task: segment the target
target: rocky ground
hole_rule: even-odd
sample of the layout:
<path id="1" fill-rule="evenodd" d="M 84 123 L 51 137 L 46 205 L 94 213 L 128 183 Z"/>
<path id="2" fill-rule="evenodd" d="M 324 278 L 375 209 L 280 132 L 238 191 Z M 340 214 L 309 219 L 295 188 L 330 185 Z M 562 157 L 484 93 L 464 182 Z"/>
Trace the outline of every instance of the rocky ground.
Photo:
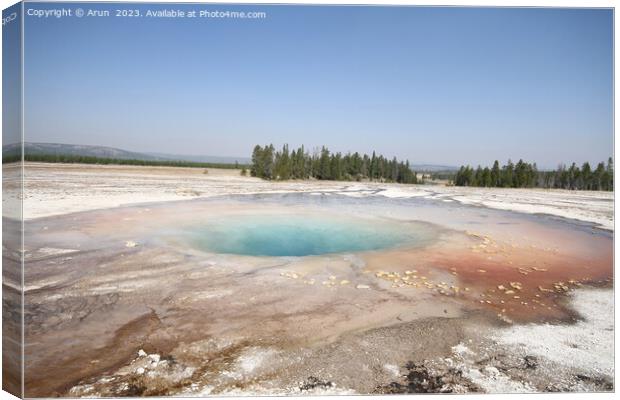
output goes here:
<path id="1" fill-rule="evenodd" d="M 611 291 L 584 290 L 572 296 L 571 303 L 578 310 L 590 316 L 564 330 L 546 325 L 530 325 L 516 327 L 489 325 L 488 320 L 476 315 L 451 319 L 427 319 L 345 335 L 325 346 L 300 348 L 292 351 L 269 347 L 241 347 L 215 340 L 194 344 L 172 355 L 148 354 L 140 348 L 130 363 L 107 375 L 71 388 L 70 394 L 82 396 L 144 395 L 181 395 L 185 396 L 232 395 L 374 394 L 449 393 L 586 392 L 613 391 L 613 324 L 590 315 L 596 301 L 610 307 Z M 208 367 L 196 365 L 192 360 L 200 356 L 202 352 L 209 352 Z M 540 348 L 538 337 L 545 334 L 547 349 Z"/>

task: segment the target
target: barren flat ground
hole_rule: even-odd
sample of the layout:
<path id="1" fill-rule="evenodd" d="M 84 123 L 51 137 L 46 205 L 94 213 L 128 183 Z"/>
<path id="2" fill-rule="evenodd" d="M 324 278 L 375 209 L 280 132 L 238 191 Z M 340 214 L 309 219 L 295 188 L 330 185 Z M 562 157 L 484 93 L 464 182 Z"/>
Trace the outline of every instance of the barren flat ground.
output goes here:
<path id="1" fill-rule="evenodd" d="M 185 168 L 125 166 L 113 166 L 29 163 L 25 169 L 26 189 L 24 212 L 26 219 L 140 203 L 210 197 L 223 195 L 294 192 L 308 193 L 317 192 L 361 196 L 378 195 L 388 197 L 423 197 L 528 213 L 544 213 L 593 223 L 609 230 L 613 230 L 613 193 L 607 192 L 525 189 L 491 189 L 479 188 L 324 181 L 302 181 L 268 182 L 255 178 L 241 176 L 239 170 L 211 169 Z"/>
<path id="2" fill-rule="evenodd" d="M 351 393 L 613 391 L 613 193 L 546 190 L 489 189 L 354 182 L 301 181 L 269 182 L 242 176 L 238 170 L 43 164 L 25 165 L 24 215 L 28 232 L 25 252 L 26 396 L 132 396 L 141 395 L 346 394 Z M 353 232 L 353 240 L 366 241 L 361 232 L 368 226 L 400 240 L 392 245 L 303 256 L 284 256 L 219 250 L 249 222 L 298 219 L 347 229 L 334 231 L 334 240 Z M 233 230 L 219 221 L 241 221 Z"/>

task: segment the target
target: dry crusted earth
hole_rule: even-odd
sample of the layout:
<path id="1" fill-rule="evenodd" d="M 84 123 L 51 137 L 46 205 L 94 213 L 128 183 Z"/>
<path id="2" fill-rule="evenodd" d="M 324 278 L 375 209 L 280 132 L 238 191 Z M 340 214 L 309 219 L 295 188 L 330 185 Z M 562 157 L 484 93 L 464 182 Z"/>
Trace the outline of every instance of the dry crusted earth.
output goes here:
<path id="1" fill-rule="evenodd" d="M 308 181 L 267 182 L 254 178 L 241 176 L 238 170 L 150 167 L 110 166 L 27 163 L 25 167 L 25 186 L 24 207 L 25 219 L 131 204 L 237 194 L 292 192 L 322 192 L 341 193 L 353 196 L 381 195 L 388 197 L 410 197 L 419 196 L 528 213 L 542 213 L 594 223 L 613 231 L 613 193 L 601 192 L 525 189 L 494 189 L 417 185 L 406 186 L 394 184 Z M 11 201 L 8 195 L 3 201 Z"/>

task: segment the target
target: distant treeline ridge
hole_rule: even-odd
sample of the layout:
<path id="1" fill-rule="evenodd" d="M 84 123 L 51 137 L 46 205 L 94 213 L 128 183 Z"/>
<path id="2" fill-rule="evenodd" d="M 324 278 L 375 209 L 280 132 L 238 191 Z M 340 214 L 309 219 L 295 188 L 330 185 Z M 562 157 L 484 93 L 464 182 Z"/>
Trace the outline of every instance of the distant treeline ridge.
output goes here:
<path id="1" fill-rule="evenodd" d="M 453 182 L 457 186 L 495 187 L 516 188 L 554 188 L 576 190 L 596 190 L 613 191 L 613 159 L 609 157 L 607 164 L 600 162 L 594 170 L 587 161 L 580 168 L 574 162 L 568 169 L 565 165 L 561 165 L 554 171 L 538 171 L 536 163 L 527 163 L 520 160 L 515 164 L 511 161 L 500 167 L 499 162 L 496 160 L 491 168 L 479 166 L 475 169 L 469 166 L 462 166 L 455 175 Z"/>
<path id="2" fill-rule="evenodd" d="M 206 168 L 238 169 L 249 168 L 249 165 L 236 163 L 217 163 L 199 162 L 166 160 L 150 160 L 128 159 L 122 159 L 88 156 L 53 154 L 25 154 L 24 161 L 35 162 L 60 163 L 74 163 L 91 164 L 114 165 L 162 166 L 175 167 Z M 3 163 L 19 162 L 21 157 L 17 154 L 3 156 Z"/>
<path id="3" fill-rule="evenodd" d="M 276 151 L 272 143 L 264 146 L 256 145 L 253 150 L 250 171 L 251 175 L 257 177 L 268 180 L 307 179 L 357 181 L 364 179 L 411 184 L 417 183 L 416 173 L 411 169 L 408 161 L 398 161 L 395 157 L 391 160 L 373 152 L 371 156 L 359 152 L 343 154 L 339 152 L 331 153 L 327 147 L 323 146 L 320 150 L 311 154 L 306 151 L 303 145 L 296 150 L 289 151 L 289 147 L 286 143 L 280 151 Z"/>

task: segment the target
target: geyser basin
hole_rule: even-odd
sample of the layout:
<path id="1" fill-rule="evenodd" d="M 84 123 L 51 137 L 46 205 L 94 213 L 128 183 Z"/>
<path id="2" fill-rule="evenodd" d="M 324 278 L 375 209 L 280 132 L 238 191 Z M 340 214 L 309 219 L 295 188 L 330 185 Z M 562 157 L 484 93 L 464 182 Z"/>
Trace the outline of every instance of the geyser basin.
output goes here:
<path id="1" fill-rule="evenodd" d="M 303 256 L 336 253 L 369 251 L 396 247 L 404 245 L 422 245 L 431 241 L 434 236 L 433 231 L 426 224 L 360 220 L 351 218 L 317 216 L 281 215 L 261 215 L 259 216 L 234 216 L 209 220 L 206 224 L 192 230 L 191 241 L 198 247 L 209 252 L 256 256 Z"/>

